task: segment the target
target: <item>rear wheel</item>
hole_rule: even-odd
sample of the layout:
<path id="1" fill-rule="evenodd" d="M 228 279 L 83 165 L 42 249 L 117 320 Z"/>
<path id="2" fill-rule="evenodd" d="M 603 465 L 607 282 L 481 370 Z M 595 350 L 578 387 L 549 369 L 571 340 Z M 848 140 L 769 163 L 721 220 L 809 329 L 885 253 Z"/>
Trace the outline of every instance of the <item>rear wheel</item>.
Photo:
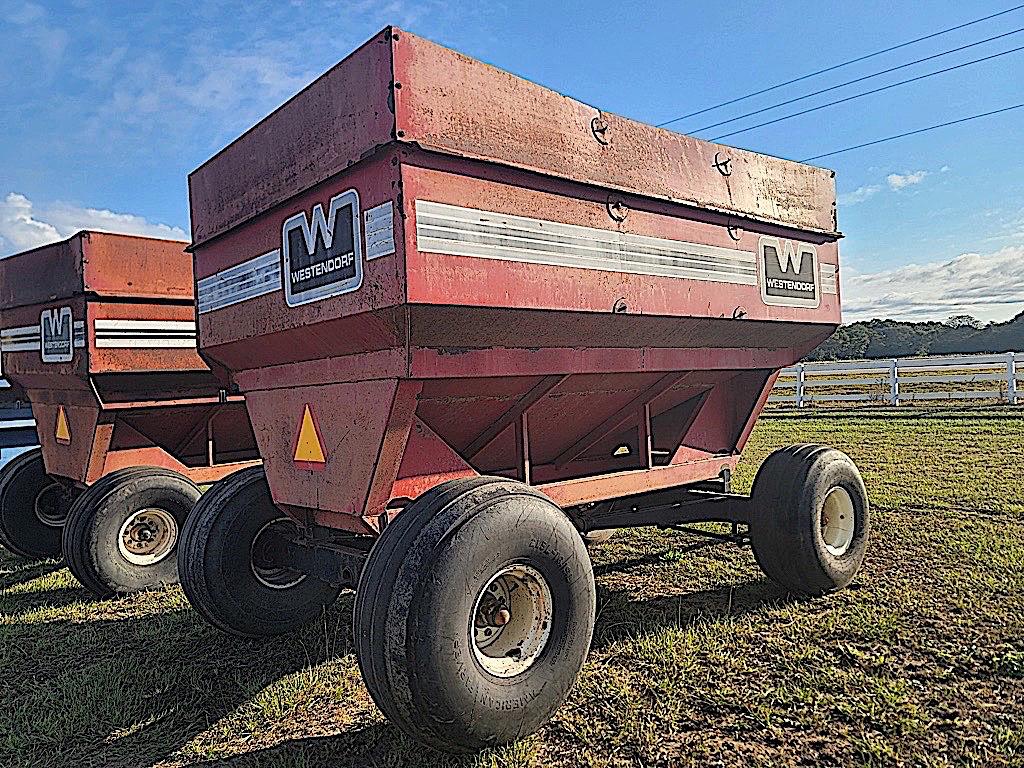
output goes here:
<path id="1" fill-rule="evenodd" d="M 203 495 L 184 529 L 178 553 L 178 567 L 182 587 L 190 603 L 205 620 L 222 631 L 244 637 L 272 636 L 295 630 L 321 615 L 337 598 L 340 588 L 282 565 L 271 549 L 296 532 L 296 524 L 274 505 L 262 467 L 249 467 L 232 474 L 215 484 Z"/>
<path id="2" fill-rule="evenodd" d="M 845 454 L 829 446 L 809 444 L 792 446 L 772 453 L 757 472 L 752 493 L 753 517 L 750 526 L 751 541 L 755 556 L 763 571 L 776 582 L 794 592 L 810 595 L 821 595 L 848 586 L 862 565 L 870 532 L 869 504 L 863 481 L 853 461 Z"/>
<path id="3" fill-rule="evenodd" d="M 73 575 L 96 596 L 103 597 L 165 587 L 178 582 L 175 554 L 181 528 L 200 495 L 198 487 L 184 476 L 171 470 L 149 467 L 132 467 L 113 472 L 103 477 L 81 495 L 72 507 L 63 536 L 64 556 Z"/>
<path id="4" fill-rule="evenodd" d="M 583 540 L 564 513 L 545 496 L 518 482 L 495 478 L 471 478 L 442 483 L 405 508 L 385 530 L 369 555 L 358 585 L 354 615 L 357 656 L 366 686 L 382 711 L 408 734 L 440 750 L 470 752 L 516 740 L 538 729 L 564 701 L 581 668 L 589 647 L 595 619 L 595 587 L 592 567 Z"/>
<path id="5" fill-rule="evenodd" d="M 37 449 L 15 457 L 0 470 L 0 544 L 15 554 L 31 559 L 57 558 L 61 556 L 61 543 L 62 529 L 74 499 L 82 492 L 57 482 L 46 473 L 41 450 Z"/>

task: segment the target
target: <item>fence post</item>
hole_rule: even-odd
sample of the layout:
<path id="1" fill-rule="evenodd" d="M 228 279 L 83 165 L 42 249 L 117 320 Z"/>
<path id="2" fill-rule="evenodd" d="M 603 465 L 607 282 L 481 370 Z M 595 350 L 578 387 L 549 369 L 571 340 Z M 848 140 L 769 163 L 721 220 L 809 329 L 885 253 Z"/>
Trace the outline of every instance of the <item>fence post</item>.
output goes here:
<path id="1" fill-rule="evenodd" d="M 892 359 L 890 363 L 889 380 L 890 386 L 889 403 L 894 406 L 900 405 L 899 381 L 898 378 L 899 371 L 897 359 Z"/>
<path id="2" fill-rule="evenodd" d="M 797 366 L 797 371 L 795 392 L 796 404 L 798 408 L 804 407 L 804 392 L 805 372 L 804 363 L 800 362 Z"/>
<path id="3" fill-rule="evenodd" d="M 1007 399 L 1010 405 L 1017 405 L 1016 369 L 1015 358 L 1016 353 L 1012 351 L 1007 353 Z"/>

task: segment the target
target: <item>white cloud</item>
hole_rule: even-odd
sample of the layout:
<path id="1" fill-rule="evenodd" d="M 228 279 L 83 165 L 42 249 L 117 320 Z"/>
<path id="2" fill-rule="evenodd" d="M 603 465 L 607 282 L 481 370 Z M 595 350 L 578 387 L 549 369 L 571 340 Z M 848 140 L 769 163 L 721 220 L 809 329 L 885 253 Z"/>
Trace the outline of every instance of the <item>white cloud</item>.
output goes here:
<path id="1" fill-rule="evenodd" d="M 886 182 L 893 191 L 898 191 L 910 186 L 921 183 L 930 173 L 924 169 L 918 171 L 910 172 L 903 174 L 891 173 L 886 178 Z"/>
<path id="2" fill-rule="evenodd" d="M 102 209 L 86 208 L 58 202 L 39 211 L 25 195 L 11 192 L 0 203 L 0 255 L 6 255 L 64 239 L 83 229 L 142 235 L 161 238 L 188 240 L 186 234 L 181 228 L 152 222 L 141 216 Z"/>
<path id="3" fill-rule="evenodd" d="M 882 189 L 881 185 L 867 185 L 859 187 L 853 192 L 837 195 L 837 203 L 840 206 L 851 206 L 863 202 L 876 194 Z"/>
<path id="4" fill-rule="evenodd" d="M 1005 320 L 1024 309 L 1024 245 L 1012 245 L 990 253 L 965 253 L 949 261 L 912 264 L 872 274 L 862 274 L 843 268 L 842 279 L 843 318 L 846 323 L 875 318 L 914 320 L 942 320 L 953 314 L 970 314 L 983 320 Z"/>

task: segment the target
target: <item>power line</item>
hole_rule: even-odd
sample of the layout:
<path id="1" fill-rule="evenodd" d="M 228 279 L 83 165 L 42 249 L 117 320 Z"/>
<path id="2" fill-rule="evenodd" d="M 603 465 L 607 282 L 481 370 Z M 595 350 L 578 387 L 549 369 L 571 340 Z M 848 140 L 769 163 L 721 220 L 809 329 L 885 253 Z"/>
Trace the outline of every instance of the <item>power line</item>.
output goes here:
<path id="1" fill-rule="evenodd" d="M 1018 109 L 1024 108 L 1024 102 L 1008 107 L 970 116 L 883 138 L 818 155 L 799 161 L 805 163 L 862 148 L 938 129 Z"/>
<path id="2" fill-rule="evenodd" d="M 731 123 L 822 94 L 913 66 L 928 61 L 939 58 L 1022 32 L 1024 27 L 1017 29 L 935 54 L 847 81 L 843 83 L 806 94 L 726 120 L 722 121 L 697 129 L 687 132 L 694 134 Z"/>
<path id="3" fill-rule="evenodd" d="M 896 50 L 1014 12 L 1024 8 L 1024 3 L 996 13 L 979 18 L 877 51 L 851 59 L 763 89 L 657 124 L 657 127 L 664 127 L 679 121 L 748 99 L 816 76 Z"/>
<path id="4" fill-rule="evenodd" d="M 790 119 L 833 106 L 931 77 L 1024 50 L 1024 46 L 1018 47 L 935 71 L 867 91 L 783 116 L 712 138 L 710 141 L 716 141 Z"/>

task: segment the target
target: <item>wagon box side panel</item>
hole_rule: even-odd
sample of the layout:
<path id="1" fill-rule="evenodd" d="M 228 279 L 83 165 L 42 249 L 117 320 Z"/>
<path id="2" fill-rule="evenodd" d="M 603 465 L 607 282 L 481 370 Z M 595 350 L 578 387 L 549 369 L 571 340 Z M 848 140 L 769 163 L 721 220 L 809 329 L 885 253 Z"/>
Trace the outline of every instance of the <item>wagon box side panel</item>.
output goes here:
<path id="1" fill-rule="evenodd" d="M 403 166 L 406 236 L 411 246 L 407 256 L 409 303 L 617 313 L 626 315 L 728 318 L 739 321 L 791 321 L 838 325 L 840 318 L 838 295 L 821 275 L 832 275 L 839 261 L 836 240 L 795 229 L 755 224 L 736 232 L 701 211 L 636 198 L 630 200 L 628 214 L 621 223 L 610 217 L 606 193 L 569 182 L 545 180 L 518 172 L 411 152 Z M 780 242 L 811 254 L 800 263 L 815 287 L 817 306 L 799 307 L 765 302 L 761 292 L 764 242 Z M 561 322 L 552 314 L 551 324 Z"/>
<path id="2" fill-rule="evenodd" d="M 402 31 L 395 43 L 395 79 L 404 86 L 396 93 L 397 126 L 401 140 L 451 155 L 475 158 L 601 186 L 822 233 L 835 232 L 834 183 L 832 171 L 712 143 L 605 113 L 556 92 Z"/>
<path id="3" fill-rule="evenodd" d="M 85 290 L 100 296 L 112 296 L 139 299 L 153 297 L 191 302 L 193 294 L 192 259 L 185 250 L 187 242 L 105 233 L 87 232 L 82 235 L 84 281 Z"/>
<path id="4" fill-rule="evenodd" d="M 0 326 L 7 328 L 11 324 L 6 315 L 7 311 L 16 307 L 40 304 L 74 296 L 83 290 L 82 263 L 82 239 L 79 234 L 64 241 L 30 250 L 0 260 Z"/>
<path id="5" fill-rule="evenodd" d="M 389 27 L 374 37 L 192 173 L 189 178 L 193 243 L 201 244 L 265 212 L 351 166 L 394 138 L 391 31 Z"/>
<path id="6" fill-rule="evenodd" d="M 219 238 L 195 248 L 199 326 L 204 355 L 235 372 L 405 346 L 404 316 L 394 310 L 405 301 L 404 248 L 400 202 L 401 170 L 396 150 L 383 150 Z M 351 217 L 351 244 L 359 271 L 342 286 L 323 278 L 303 279 L 301 271 L 327 262 L 312 257 L 284 269 L 285 228 L 294 242 L 287 242 L 290 258 L 293 244 L 301 252 L 307 231 L 319 250 L 324 250 L 324 235 L 331 235 L 343 223 L 338 217 Z"/>

